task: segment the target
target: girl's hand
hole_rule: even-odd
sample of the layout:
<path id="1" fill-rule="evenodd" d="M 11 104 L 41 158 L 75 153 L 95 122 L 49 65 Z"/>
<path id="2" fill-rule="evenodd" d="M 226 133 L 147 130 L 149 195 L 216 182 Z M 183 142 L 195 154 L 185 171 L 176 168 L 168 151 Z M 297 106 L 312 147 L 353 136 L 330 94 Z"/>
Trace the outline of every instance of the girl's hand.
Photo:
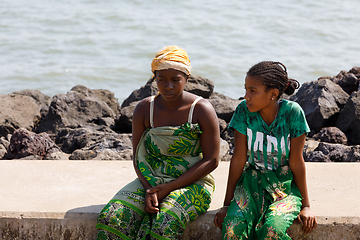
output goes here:
<path id="1" fill-rule="evenodd" d="M 317 224 L 317 220 L 315 215 L 312 212 L 310 208 L 311 207 L 304 207 L 300 212 L 298 218 L 299 222 L 303 225 L 302 230 L 306 233 L 308 234 L 309 233 L 316 228 Z"/>
<path id="2" fill-rule="evenodd" d="M 226 207 L 223 207 L 216 213 L 214 221 L 215 224 L 218 228 L 222 229 L 222 225 L 228 209 L 228 206 L 224 206 Z"/>

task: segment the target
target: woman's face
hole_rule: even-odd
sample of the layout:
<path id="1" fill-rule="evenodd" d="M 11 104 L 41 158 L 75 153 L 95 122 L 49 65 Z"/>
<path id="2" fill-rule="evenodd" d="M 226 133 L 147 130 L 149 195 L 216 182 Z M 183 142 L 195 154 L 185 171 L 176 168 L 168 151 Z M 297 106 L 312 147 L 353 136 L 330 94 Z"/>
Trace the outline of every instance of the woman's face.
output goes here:
<path id="1" fill-rule="evenodd" d="M 189 77 L 182 72 L 174 69 L 167 69 L 165 70 L 157 70 L 155 73 L 155 77 L 156 81 L 160 94 L 165 100 L 169 101 L 173 101 L 177 99 L 178 99 L 178 97 L 182 95 L 184 88 L 188 78 Z"/>
<path id="2" fill-rule="evenodd" d="M 245 87 L 246 93 L 244 97 L 246 99 L 246 103 L 247 107 L 250 112 L 255 112 L 263 110 L 269 106 L 271 106 L 270 105 L 272 101 L 271 99 L 275 97 L 275 100 L 277 96 L 274 96 L 274 91 L 270 90 L 268 90 L 266 86 L 262 83 L 260 79 L 252 76 L 251 75 L 247 75 L 245 79 Z"/>

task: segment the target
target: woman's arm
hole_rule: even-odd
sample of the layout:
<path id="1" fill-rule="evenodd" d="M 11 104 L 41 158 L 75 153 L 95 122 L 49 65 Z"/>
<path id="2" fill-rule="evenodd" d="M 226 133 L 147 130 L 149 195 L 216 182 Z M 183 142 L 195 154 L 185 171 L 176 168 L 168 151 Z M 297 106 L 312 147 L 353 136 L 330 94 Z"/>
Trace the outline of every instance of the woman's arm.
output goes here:
<path id="1" fill-rule="evenodd" d="M 135 159 L 137 147 L 143 133 L 146 129 L 145 122 L 145 115 L 148 111 L 145 110 L 149 108 L 149 103 L 143 99 L 136 107 L 133 114 L 132 129 L 132 136 L 133 158 L 133 163 L 136 174 L 146 190 L 152 187 L 142 174 L 138 168 L 135 163 Z"/>
<path id="2" fill-rule="evenodd" d="M 303 150 L 305 142 L 305 134 L 301 135 L 301 136 L 291 139 L 290 146 L 289 166 L 293 174 L 294 182 L 298 188 L 303 198 L 302 203 L 302 209 L 299 215 L 299 220 L 303 225 L 303 229 L 305 233 L 309 233 L 316 228 L 317 224 L 316 216 L 312 212 L 310 208 L 310 203 L 307 189 L 306 176 L 305 162 L 303 158 Z"/>
<path id="3" fill-rule="evenodd" d="M 153 188 L 145 178 L 136 165 L 135 160 L 137 147 L 142 135 L 146 129 L 146 121 L 149 120 L 145 117 L 149 115 L 149 100 L 145 99 L 139 103 L 136 107 L 133 114 L 132 131 L 132 135 L 133 157 L 133 165 L 136 173 L 139 179 L 146 190 Z M 159 209 L 157 208 L 158 204 L 158 199 L 156 193 L 146 193 L 145 198 L 145 211 L 152 213 L 156 213 Z"/>
<path id="4" fill-rule="evenodd" d="M 216 226 L 222 229 L 222 226 L 225 215 L 226 217 L 227 208 L 230 204 L 230 203 L 234 196 L 234 191 L 237 184 L 243 172 L 243 170 L 247 160 L 247 136 L 240 133 L 236 130 L 234 130 L 234 152 L 230 162 L 229 171 L 226 194 L 225 193 L 224 206 L 216 215 L 214 221 Z"/>
<path id="5" fill-rule="evenodd" d="M 172 191 L 186 186 L 195 182 L 201 179 L 214 170 L 218 166 L 219 158 L 220 139 L 220 135 L 219 124 L 217 116 L 214 109 L 210 103 L 206 100 L 200 100 L 197 104 L 194 110 L 194 119 L 196 119 L 200 126 L 202 133 L 200 139 L 203 157 L 203 159 L 195 164 L 175 180 L 165 184 L 161 184 L 155 187 L 147 192 L 157 192 L 159 201 L 160 201 L 165 197 Z"/>

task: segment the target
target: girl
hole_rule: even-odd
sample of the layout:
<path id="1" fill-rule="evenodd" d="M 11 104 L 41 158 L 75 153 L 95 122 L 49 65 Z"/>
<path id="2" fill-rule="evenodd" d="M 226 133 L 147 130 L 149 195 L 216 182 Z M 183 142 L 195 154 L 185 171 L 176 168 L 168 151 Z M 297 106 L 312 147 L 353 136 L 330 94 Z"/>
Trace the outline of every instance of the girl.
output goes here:
<path id="1" fill-rule="evenodd" d="M 284 92 L 290 96 L 300 85 L 298 81 L 288 78 L 286 68 L 281 62 L 265 61 L 255 65 L 249 70 L 245 79 L 245 85 L 246 93 L 243 101 L 239 104 L 229 125 L 230 129 L 234 130 L 234 151 L 230 165 L 227 188 L 224 205 L 215 216 L 215 225 L 222 229 L 223 239 L 291 239 L 286 232 L 297 215 L 303 226 L 303 230 L 307 233 L 311 232 L 317 225 L 316 218 L 310 210 L 310 204 L 307 190 L 305 165 L 302 153 L 305 141 L 305 136 L 310 130 L 308 126 L 302 109 L 297 103 L 286 100 L 278 100 Z"/>
<path id="2" fill-rule="evenodd" d="M 218 120 L 212 105 L 206 100 L 193 94 L 183 91 L 189 75 L 191 68 L 187 53 L 176 45 L 164 48 L 157 53 L 151 65 L 159 92 L 157 96 L 148 97 L 138 104 L 133 114 L 132 133 L 134 160 L 134 167 L 138 178 L 120 190 L 100 213 L 97 224 L 98 234 L 98 239 L 178 239 L 183 232 L 186 225 L 208 209 L 214 189 L 214 180 L 210 173 L 217 167 L 220 141 Z"/>

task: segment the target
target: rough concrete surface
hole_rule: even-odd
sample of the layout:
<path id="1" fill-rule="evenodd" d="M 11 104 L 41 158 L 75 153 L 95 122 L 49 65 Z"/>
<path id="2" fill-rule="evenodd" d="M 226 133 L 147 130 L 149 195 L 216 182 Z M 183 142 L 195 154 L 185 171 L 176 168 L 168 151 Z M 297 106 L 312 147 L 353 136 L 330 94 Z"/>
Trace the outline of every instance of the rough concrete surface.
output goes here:
<path id="1" fill-rule="evenodd" d="M 95 239 L 95 224 L 98 213 L 120 188 L 136 177 L 131 161 L 41 161 L 12 160 L 8 161 L 0 161 L 0 235 L 2 239 Z M 288 232 L 293 239 L 350 239 L 360 240 L 360 208 L 359 204 L 360 194 L 359 184 L 360 180 L 360 163 L 306 163 L 307 171 L 308 189 L 313 210 L 318 217 L 319 224 L 316 230 L 307 236 L 300 231 L 300 224 L 295 223 L 289 228 Z M 214 216 L 218 208 L 222 207 L 226 186 L 229 162 L 221 162 L 219 166 L 213 173 L 216 180 L 216 190 L 209 211 L 201 216 L 187 227 L 182 239 L 221 239 L 221 233 L 213 223 Z"/>

